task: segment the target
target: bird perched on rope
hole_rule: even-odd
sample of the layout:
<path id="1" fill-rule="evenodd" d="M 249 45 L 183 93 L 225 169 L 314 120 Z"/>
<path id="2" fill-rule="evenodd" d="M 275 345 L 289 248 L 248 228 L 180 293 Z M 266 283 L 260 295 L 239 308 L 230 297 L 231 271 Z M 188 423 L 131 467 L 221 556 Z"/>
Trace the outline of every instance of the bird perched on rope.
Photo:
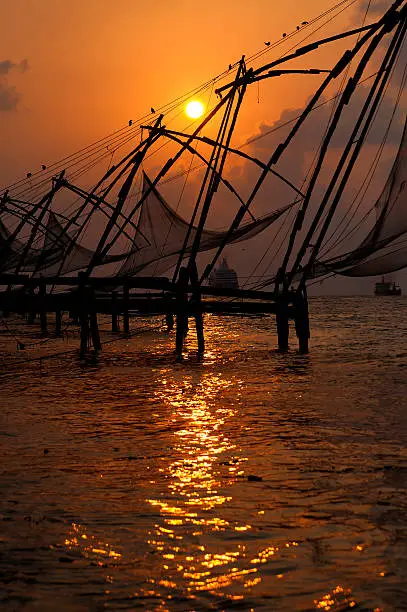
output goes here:
<path id="1" fill-rule="evenodd" d="M 152 106 L 151 109 L 150 108 L 152 114 L 154 114 L 156 112 L 154 108 Z"/>
<path id="2" fill-rule="evenodd" d="M 229 64 L 228 70 L 231 70 L 232 68 L 232 64 Z"/>
<path id="3" fill-rule="evenodd" d="M 264 43 L 266 46 L 270 46 L 271 42 L 270 44 L 270 41 L 268 41 Z"/>
<path id="4" fill-rule="evenodd" d="M 298 24 L 296 27 L 297 31 L 301 30 L 300 29 L 300 27 Z"/>
<path id="5" fill-rule="evenodd" d="M 304 21 L 300 24 L 303 25 L 307 25 L 310 23 L 308 21 Z"/>
<path id="6" fill-rule="evenodd" d="M 128 125 L 131 126 L 132 126 L 133 121 L 131 120 L 129 120 Z"/>
<path id="7" fill-rule="evenodd" d="M 28 172 L 26 175 L 27 178 L 31 178 L 32 174 L 31 172 Z"/>
<path id="8" fill-rule="evenodd" d="M 287 35 L 285 31 L 282 35 L 282 36 L 284 39 Z"/>
<path id="9" fill-rule="evenodd" d="M 43 169 L 41 170 L 46 170 L 46 165 L 44 164 L 42 164 L 41 168 Z"/>

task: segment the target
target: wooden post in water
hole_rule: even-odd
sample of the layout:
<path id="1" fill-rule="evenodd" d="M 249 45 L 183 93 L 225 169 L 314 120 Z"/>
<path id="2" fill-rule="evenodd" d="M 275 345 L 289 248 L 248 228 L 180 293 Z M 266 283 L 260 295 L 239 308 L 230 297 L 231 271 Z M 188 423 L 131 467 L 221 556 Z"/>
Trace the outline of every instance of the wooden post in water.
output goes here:
<path id="1" fill-rule="evenodd" d="M 294 303 L 294 317 L 296 333 L 298 338 L 300 354 L 308 354 L 309 350 L 309 340 L 310 334 L 309 317 L 307 296 L 305 286 L 303 289 L 299 289 L 295 292 L 293 301 Z"/>
<path id="2" fill-rule="evenodd" d="M 31 304 L 29 311 L 27 315 L 27 323 L 31 325 L 34 324 L 36 315 L 35 309 L 33 305 Z M 32 298 L 34 295 L 35 291 L 34 287 L 29 287 L 28 292 L 29 296 L 31 296 L 31 302 L 33 301 Z M 30 299 L 28 301 L 30 304 Z"/>
<path id="3" fill-rule="evenodd" d="M 55 334 L 56 338 L 61 336 L 62 326 L 62 313 L 60 309 L 57 309 L 55 313 Z"/>
<path id="4" fill-rule="evenodd" d="M 288 302 L 286 296 L 282 295 L 277 298 L 276 305 L 276 321 L 278 340 L 278 347 L 279 351 L 284 352 L 288 351 L 289 346 L 288 342 L 289 336 L 289 329 L 288 306 Z"/>
<path id="5" fill-rule="evenodd" d="M 197 333 L 198 351 L 199 355 L 203 356 L 205 349 L 204 331 L 203 322 L 203 316 L 201 308 L 201 301 L 199 298 L 199 302 L 196 305 L 197 310 L 195 314 L 196 332 Z"/>
<path id="6" fill-rule="evenodd" d="M 42 337 L 47 335 L 47 323 L 46 298 L 46 286 L 45 282 L 41 279 L 39 285 L 40 307 L 40 313 L 41 333 Z"/>
<path id="7" fill-rule="evenodd" d="M 86 288 L 85 284 L 86 280 L 86 276 L 84 272 L 79 272 L 78 277 L 79 284 L 78 287 L 78 309 L 79 313 L 80 333 L 80 357 L 82 360 L 85 356 L 88 348 L 89 332 L 89 327 L 87 307 L 86 300 Z"/>
<path id="8" fill-rule="evenodd" d="M 112 324 L 111 328 L 113 333 L 117 333 L 119 330 L 118 320 L 117 305 L 117 295 L 115 291 L 112 291 L 111 295 L 112 317 Z"/>
<path id="9" fill-rule="evenodd" d="M 181 267 L 180 269 L 176 292 L 176 353 L 178 357 L 182 356 L 183 345 L 188 329 L 188 298 L 187 294 L 189 274 L 187 268 Z"/>
<path id="10" fill-rule="evenodd" d="M 194 289 L 194 291 L 190 302 L 194 310 L 198 348 L 198 354 L 203 356 L 205 348 L 203 318 L 201 300 L 201 294 L 198 277 L 198 272 L 195 259 L 190 264 L 191 269 L 190 272 L 191 283 Z"/>
<path id="11" fill-rule="evenodd" d="M 125 280 L 123 287 L 123 330 L 125 334 L 129 334 L 130 332 L 129 317 L 129 287 L 127 282 Z"/>
<path id="12" fill-rule="evenodd" d="M 90 305 L 91 303 L 89 318 L 90 326 L 90 330 L 93 347 L 96 352 L 100 352 L 102 349 L 99 330 L 98 326 L 96 297 L 95 292 L 93 288 L 89 288 L 88 294 Z"/>
<path id="13" fill-rule="evenodd" d="M 173 313 L 168 311 L 165 316 L 165 320 L 167 327 L 167 331 L 169 332 L 173 330 L 174 326 L 174 317 Z"/>

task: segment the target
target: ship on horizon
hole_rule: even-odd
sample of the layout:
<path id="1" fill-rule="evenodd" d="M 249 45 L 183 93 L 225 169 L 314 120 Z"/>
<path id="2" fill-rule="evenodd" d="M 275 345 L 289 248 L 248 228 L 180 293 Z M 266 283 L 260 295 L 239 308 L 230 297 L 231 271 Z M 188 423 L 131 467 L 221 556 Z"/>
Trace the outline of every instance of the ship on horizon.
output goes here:
<path id="1" fill-rule="evenodd" d="M 214 288 L 231 289 L 238 289 L 239 287 L 238 277 L 236 271 L 228 266 L 227 257 L 224 257 L 221 263 L 218 267 L 214 269 L 209 277 L 209 286 Z"/>
<path id="2" fill-rule="evenodd" d="M 396 283 L 388 280 L 386 281 L 383 275 L 381 281 L 375 284 L 375 288 L 374 293 L 377 296 L 401 296 L 401 290 L 400 286 Z"/>

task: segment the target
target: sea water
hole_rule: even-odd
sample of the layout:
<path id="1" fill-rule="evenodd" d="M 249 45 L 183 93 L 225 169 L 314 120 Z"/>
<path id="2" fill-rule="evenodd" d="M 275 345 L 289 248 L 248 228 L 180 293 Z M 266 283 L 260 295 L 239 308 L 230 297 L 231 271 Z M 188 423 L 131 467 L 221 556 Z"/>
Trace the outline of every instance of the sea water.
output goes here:
<path id="1" fill-rule="evenodd" d="M 295 334 L 288 355 L 276 352 L 275 321 L 269 317 L 248 318 L 205 316 L 206 350 L 203 360 L 198 359 L 192 324 L 183 362 L 174 360 L 174 334 L 167 334 L 160 319 L 132 319 L 133 338 L 121 339 L 105 330 L 102 356 L 80 363 L 77 352 L 78 336 L 67 321 L 64 340 L 41 339 L 18 318 L 6 319 L 0 338 L 0 609 L 5 612 L 135 610 L 173 611 L 214 610 L 361 610 L 373 612 L 407 610 L 407 298 L 335 298 L 311 299 L 311 353 L 307 356 L 298 355 Z M 17 341 L 24 340 L 25 350 L 16 351 Z"/>

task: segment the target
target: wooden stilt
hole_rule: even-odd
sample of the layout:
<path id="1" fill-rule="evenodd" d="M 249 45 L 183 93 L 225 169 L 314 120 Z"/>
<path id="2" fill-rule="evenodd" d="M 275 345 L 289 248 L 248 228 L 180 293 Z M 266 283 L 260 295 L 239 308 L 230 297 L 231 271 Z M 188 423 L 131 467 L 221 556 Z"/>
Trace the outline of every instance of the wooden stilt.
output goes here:
<path id="1" fill-rule="evenodd" d="M 94 350 L 100 352 L 102 349 L 99 330 L 98 326 L 97 313 L 94 311 L 92 311 L 89 316 L 90 328 L 91 337 Z"/>
<path id="2" fill-rule="evenodd" d="M 47 316 L 45 300 L 46 298 L 46 284 L 42 281 L 40 281 L 39 289 L 40 301 L 40 315 L 41 331 L 41 335 L 46 337 L 47 333 Z"/>
<path id="3" fill-rule="evenodd" d="M 129 287 L 127 283 L 125 283 L 123 287 L 123 330 L 125 334 L 129 334 L 130 332 L 129 315 Z"/>
<path id="4" fill-rule="evenodd" d="M 100 352 L 102 349 L 98 324 L 96 306 L 96 298 L 95 293 L 92 288 L 89 292 L 89 300 L 91 304 L 91 307 L 89 316 L 90 330 L 93 347 L 96 352 Z"/>
<path id="5" fill-rule="evenodd" d="M 170 333 L 174 327 L 174 316 L 172 312 L 167 312 L 165 316 L 166 326 L 167 324 L 167 329 Z"/>
<path id="6" fill-rule="evenodd" d="M 182 354 L 184 342 L 188 329 L 188 299 L 187 295 L 188 279 L 189 276 L 188 271 L 185 267 L 181 267 L 177 284 L 177 289 L 176 300 L 177 304 L 176 317 L 176 353 L 179 358 Z"/>
<path id="7" fill-rule="evenodd" d="M 79 324 L 79 319 L 78 314 L 76 310 L 70 310 L 69 313 L 69 317 L 72 323 L 77 324 Z"/>
<path id="8" fill-rule="evenodd" d="M 61 336 L 62 326 L 62 314 L 61 310 L 56 310 L 55 315 L 55 333 L 56 337 L 60 337 Z"/>
<path id="9" fill-rule="evenodd" d="M 309 350 L 309 344 L 310 330 L 309 321 L 308 302 L 305 288 L 302 290 L 298 290 L 295 295 L 294 300 L 294 316 L 296 333 L 298 338 L 299 346 L 299 352 L 302 354 L 308 354 Z"/>
<path id="10" fill-rule="evenodd" d="M 86 299 L 86 289 L 85 284 L 86 280 L 86 276 L 83 272 L 79 272 L 78 277 L 79 286 L 78 287 L 78 300 L 80 332 L 80 358 L 83 359 L 87 353 L 89 336 L 89 325 L 87 308 Z"/>
<path id="11" fill-rule="evenodd" d="M 203 325 L 203 317 L 201 303 L 201 294 L 199 282 L 198 277 L 198 272 L 195 259 L 193 262 L 190 262 L 190 273 L 191 283 L 194 289 L 194 292 L 191 298 L 191 305 L 195 311 L 194 316 L 195 320 L 197 337 L 198 349 L 198 354 L 203 355 L 205 348 Z"/>
<path id="12" fill-rule="evenodd" d="M 204 331 L 203 322 L 203 315 L 201 311 L 197 312 L 196 311 L 195 317 L 196 329 L 198 345 L 198 353 L 203 356 L 205 349 Z"/>
<path id="13" fill-rule="evenodd" d="M 119 330 L 118 320 L 117 305 L 117 295 L 115 291 L 113 291 L 111 295 L 112 311 L 112 324 L 111 328 L 113 333 L 117 333 Z"/>
<path id="14" fill-rule="evenodd" d="M 87 313 L 81 313 L 80 318 L 80 358 L 83 359 L 86 354 L 88 349 L 89 333 L 89 328 L 88 317 Z"/>
<path id="15" fill-rule="evenodd" d="M 27 316 L 27 323 L 31 325 L 34 324 L 36 316 L 35 308 L 32 305 Z M 32 299 L 32 297 L 34 294 L 34 288 L 30 288 L 28 291 L 28 292 Z"/>
<path id="16" fill-rule="evenodd" d="M 279 351 L 285 352 L 288 351 L 289 346 L 288 342 L 289 336 L 289 330 L 288 307 L 287 300 L 281 296 L 276 303 L 276 321 L 278 340 L 278 345 Z"/>

